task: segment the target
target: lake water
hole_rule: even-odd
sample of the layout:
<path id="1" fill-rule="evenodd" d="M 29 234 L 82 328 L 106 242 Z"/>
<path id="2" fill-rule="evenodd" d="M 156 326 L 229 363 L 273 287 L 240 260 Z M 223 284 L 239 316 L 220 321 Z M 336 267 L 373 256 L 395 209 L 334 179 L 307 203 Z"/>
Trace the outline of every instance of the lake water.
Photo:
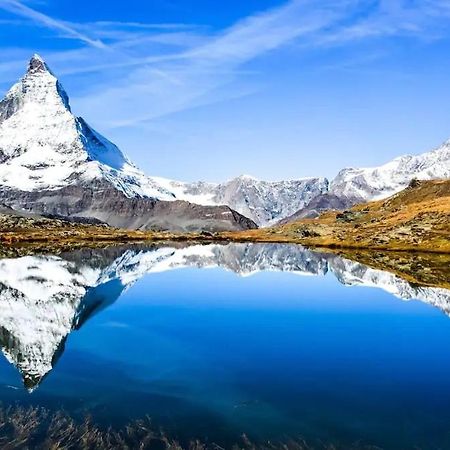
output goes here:
<path id="1" fill-rule="evenodd" d="M 236 244 L 183 246 L 170 244 L 160 247 L 125 247 L 0 259 L 0 342 L 4 356 L 0 362 L 0 398 L 3 404 L 39 405 L 54 410 L 62 408 L 75 416 L 90 414 L 98 424 L 120 426 L 149 414 L 156 425 L 182 440 L 196 438 L 217 442 L 227 447 L 244 433 L 256 442 L 297 437 L 348 446 L 358 442 L 387 449 L 418 448 L 450 448 L 450 290 L 412 286 L 394 275 L 331 255 L 315 253 L 293 245 Z"/>

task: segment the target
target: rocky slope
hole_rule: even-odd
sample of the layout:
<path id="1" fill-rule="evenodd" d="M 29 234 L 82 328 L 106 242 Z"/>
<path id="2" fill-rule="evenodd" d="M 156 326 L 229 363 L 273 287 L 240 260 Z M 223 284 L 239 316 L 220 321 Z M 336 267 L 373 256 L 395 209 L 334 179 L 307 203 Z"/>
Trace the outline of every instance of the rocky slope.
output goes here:
<path id="1" fill-rule="evenodd" d="M 58 256 L 42 255 L 0 259 L 0 343 L 3 354 L 21 373 L 26 387 L 32 391 L 52 369 L 62 354 L 67 338 L 72 331 L 78 329 L 91 317 L 114 302 L 132 284 L 146 274 L 185 268 L 204 268 L 219 267 L 247 277 L 261 271 L 280 271 L 303 275 L 324 276 L 331 272 L 341 283 L 381 288 L 404 300 L 418 299 L 442 309 L 445 313 L 450 314 L 450 291 L 439 287 L 420 286 L 416 283 L 410 283 L 392 273 L 370 268 L 362 264 L 328 254 L 313 252 L 295 245 L 263 244 L 196 245 L 187 247 L 173 244 L 160 247 L 153 246 L 113 247 L 105 249 L 86 249 L 62 254 Z"/>
<path id="2" fill-rule="evenodd" d="M 176 232 L 215 231 L 236 231 L 257 228 L 256 224 L 251 220 L 233 210 L 227 206 L 205 206 L 177 200 L 171 201 L 160 201 L 152 198 L 128 197 L 105 180 L 93 180 L 89 183 L 73 184 L 60 189 L 36 190 L 31 192 L 4 190 L 0 192 L 3 202 L 16 209 L 22 208 L 43 215 L 53 214 L 63 217 L 79 217 L 94 218 L 111 226 L 119 228 L 145 230 L 168 230 Z"/>
<path id="3" fill-rule="evenodd" d="M 143 173 L 130 162 L 117 147 L 90 127 L 83 119 L 73 115 L 66 92 L 43 60 L 36 54 L 30 61 L 26 75 L 12 87 L 0 103 L 0 201 L 16 208 L 23 208 L 32 212 L 70 216 L 83 216 L 100 219 L 111 225 L 127 228 L 151 228 L 189 231 L 202 229 L 211 230 L 236 230 L 256 227 L 254 223 L 227 207 L 203 206 L 192 205 L 186 202 L 177 202 L 174 193 Z"/>
<path id="4" fill-rule="evenodd" d="M 324 178 L 307 178 L 295 180 L 273 182 L 258 180 L 250 176 L 243 175 L 227 182 L 217 184 L 201 182 L 187 183 L 159 178 L 154 178 L 159 184 L 174 193 L 177 198 L 205 205 L 227 205 L 240 213 L 256 222 L 259 226 L 268 226 L 284 218 L 309 205 L 312 200 L 328 191 L 328 180 Z"/>

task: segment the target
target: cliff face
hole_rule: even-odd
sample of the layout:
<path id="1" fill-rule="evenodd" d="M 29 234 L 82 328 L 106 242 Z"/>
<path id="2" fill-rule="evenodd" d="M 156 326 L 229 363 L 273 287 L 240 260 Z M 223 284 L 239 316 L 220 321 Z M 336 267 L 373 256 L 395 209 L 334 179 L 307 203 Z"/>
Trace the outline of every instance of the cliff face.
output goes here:
<path id="1" fill-rule="evenodd" d="M 204 206 L 182 201 L 174 201 L 170 202 L 138 197 L 132 198 L 127 197 L 104 180 L 95 180 L 87 184 L 75 184 L 56 190 L 43 190 L 27 192 L 8 189 L 0 189 L 0 199 L 15 209 L 22 209 L 44 215 L 56 215 L 64 217 L 80 217 L 93 218 L 119 228 L 150 230 L 166 230 L 183 232 L 198 231 L 236 231 L 258 228 L 254 222 L 226 206 Z"/>

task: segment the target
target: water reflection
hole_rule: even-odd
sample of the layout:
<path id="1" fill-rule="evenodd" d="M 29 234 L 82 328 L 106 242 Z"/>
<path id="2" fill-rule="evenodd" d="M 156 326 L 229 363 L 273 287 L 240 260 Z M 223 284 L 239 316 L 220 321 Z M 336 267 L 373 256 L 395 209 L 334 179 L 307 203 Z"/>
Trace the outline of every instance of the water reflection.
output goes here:
<path id="1" fill-rule="evenodd" d="M 450 291 L 440 288 L 413 285 L 391 273 L 373 269 L 361 264 L 329 254 L 314 252 L 294 245 L 274 244 L 231 244 L 227 245 L 197 245 L 185 247 L 173 245 L 158 247 L 129 247 L 101 249 L 86 249 L 58 255 L 42 255 L 0 260 L 0 344 L 4 355 L 22 374 L 25 387 L 30 391 L 34 390 L 55 365 L 64 350 L 65 341 L 72 330 L 79 329 L 88 319 L 116 301 L 126 289 L 146 274 L 191 267 L 203 269 L 217 267 L 233 272 L 241 276 L 248 276 L 261 271 L 281 271 L 301 275 L 323 276 L 330 271 L 342 284 L 378 287 L 404 300 L 417 299 L 435 306 L 450 315 Z"/>

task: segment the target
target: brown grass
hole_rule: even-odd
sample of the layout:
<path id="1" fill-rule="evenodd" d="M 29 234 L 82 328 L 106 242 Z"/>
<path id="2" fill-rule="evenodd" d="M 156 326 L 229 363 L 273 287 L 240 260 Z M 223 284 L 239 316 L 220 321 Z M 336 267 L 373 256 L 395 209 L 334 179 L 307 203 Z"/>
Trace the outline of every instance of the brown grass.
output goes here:
<path id="1" fill-rule="evenodd" d="M 0 406 L 0 445 L 3 450 L 128 450 L 136 449 L 143 450 L 149 449 L 168 450 L 217 450 L 225 448 L 215 443 L 204 443 L 196 439 L 181 444 L 178 440 L 169 437 L 162 431 L 156 429 L 148 417 L 131 423 L 123 428 L 119 429 L 98 427 L 89 417 L 79 422 L 63 411 L 51 412 L 45 408 L 37 407 L 24 408 L 19 406 L 4 408 Z M 226 447 L 235 450 L 342 450 L 376 450 L 376 447 L 359 444 L 342 446 L 320 442 L 312 444 L 300 438 L 287 438 L 282 442 L 253 442 L 244 434 L 236 444 Z"/>

